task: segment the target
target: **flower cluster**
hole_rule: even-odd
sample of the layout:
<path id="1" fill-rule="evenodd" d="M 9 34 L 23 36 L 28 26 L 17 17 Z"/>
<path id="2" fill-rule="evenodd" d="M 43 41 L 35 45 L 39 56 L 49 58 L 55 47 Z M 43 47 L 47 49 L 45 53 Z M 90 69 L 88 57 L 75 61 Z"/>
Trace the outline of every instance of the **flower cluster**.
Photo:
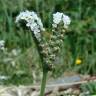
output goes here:
<path id="1" fill-rule="evenodd" d="M 21 12 L 16 18 L 16 23 L 17 23 L 22 20 L 25 20 L 26 22 L 26 26 L 29 27 L 39 41 L 41 38 L 40 32 L 45 30 L 42 23 L 40 18 L 38 17 L 36 13 L 32 11 L 33 12 L 27 11 L 23 11 L 25 12 Z"/>
<path id="2" fill-rule="evenodd" d="M 69 17 L 66 15 L 62 13 L 58 12 L 57 12 L 53 14 L 53 25 L 52 23 L 53 27 L 53 28 L 57 27 L 57 25 L 61 23 L 62 21 L 64 25 L 64 28 L 68 28 L 68 24 L 69 25 L 71 21 Z"/>
<path id="3" fill-rule="evenodd" d="M 65 31 L 67 31 L 64 29 L 68 28 L 69 25 L 71 21 L 69 17 L 62 13 L 58 12 L 54 14 L 53 15 L 53 25 L 52 23 L 53 28 L 52 32 L 48 41 L 46 37 L 41 37 L 41 33 L 39 32 L 46 30 L 43 27 L 43 25 L 40 18 L 39 18 L 35 12 L 32 12 L 26 11 L 21 13 L 20 12 L 19 16 L 17 16 L 16 20 L 17 24 L 20 20 L 25 20 L 27 22 L 26 26 L 30 28 L 33 31 L 34 35 L 31 36 L 34 36 L 35 35 L 36 38 L 34 38 L 34 41 L 36 44 L 37 49 L 40 56 L 40 58 L 42 62 L 43 75 L 41 87 L 40 96 L 44 96 L 45 85 L 46 83 L 46 79 L 48 71 L 52 70 L 54 67 L 54 66 L 53 62 L 56 61 L 56 58 L 59 52 L 60 52 L 59 49 L 60 51 L 60 46 L 62 43 Z M 39 42 L 36 41 L 38 40 Z M 44 36 L 43 34 L 42 36 Z"/>
<path id="4" fill-rule="evenodd" d="M 45 30 L 42 23 L 40 18 L 39 18 L 35 12 L 23 11 L 25 12 L 22 12 L 18 15 L 20 16 L 17 16 L 16 20 L 17 24 L 20 20 L 25 20 L 27 22 L 26 25 L 27 27 L 31 27 L 30 28 L 33 32 L 35 36 L 37 39 L 37 40 L 41 41 L 37 44 L 38 48 L 38 51 L 40 51 L 39 53 L 42 58 L 43 63 L 46 64 L 43 66 L 47 65 L 48 70 L 51 70 L 54 66 L 53 62 L 56 61 L 56 58 L 58 54 L 60 51 L 60 46 L 62 43 L 64 39 L 64 35 L 66 30 L 64 29 L 68 28 L 69 25 L 71 21 L 69 17 L 66 15 L 62 13 L 58 12 L 54 13 L 53 16 L 53 25 L 52 23 L 53 29 L 51 36 L 50 34 L 50 38 L 47 42 L 46 39 L 47 38 L 42 37 L 44 39 L 41 39 L 41 33 L 40 32 Z"/>
<path id="5" fill-rule="evenodd" d="M 5 49 L 4 45 L 5 47 L 5 41 L 4 40 L 0 40 L 0 50 L 4 50 Z"/>
<path id="6" fill-rule="evenodd" d="M 54 67 L 53 61 L 54 63 L 54 61 L 57 62 L 56 60 L 58 59 L 56 59 L 58 54 L 59 54 L 60 51 L 60 47 L 63 42 L 65 33 L 66 30 L 64 29 L 68 28 L 69 25 L 71 21 L 69 17 L 66 15 L 62 13 L 58 12 L 54 14 L 53 15 L 53 25 L 52 23 L 53 27 L 53 32 L 50 37 L 49 41 L 47 43 L 47 48 L 45 47 L 44 46 L 43 50 L 46 49 L 47 49 L 47 51 L 45 50 L 44 55 L 46 52 L 46 56 L 45 61 L 49 66 L 50 67 Z M 62 24 L 63 22 L 63 26 Z"/>

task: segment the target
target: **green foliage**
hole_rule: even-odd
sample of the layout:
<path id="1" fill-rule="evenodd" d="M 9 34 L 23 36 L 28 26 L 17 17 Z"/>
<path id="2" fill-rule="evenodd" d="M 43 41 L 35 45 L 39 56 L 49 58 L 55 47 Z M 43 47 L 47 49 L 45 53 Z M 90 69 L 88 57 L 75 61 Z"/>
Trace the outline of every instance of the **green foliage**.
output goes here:
<path id="1" fill-rule="evenodd" d="M 38 56 L 36 52 L 32 37 L 30 32 L 28 30 L 24 30 L 17 27 L 15 23 L 15 18 L 20 11 L 28 9 L 29 10 L 33 10 L 37 12 L 40 17 L 41 17 L 45 27 L 46 27 L 48 32 L 50 33 L 52 21 L 52 13 L 56 12 L 57 11 L 63 12 L 70 16 L 72 21 L 68 31 L 64 37 L 65 40 L 63 46 L 61 54 L 58 59 L 57 66 L 53 73 L 54 76 L 60 76 L 65 70 L 69 71 L 71 70 L 84 74 L 96 74 L 96 69 L 95 71 L 96 65 L 96 42 L 95 44 L 96 38 L 96 11 L 95 13 L 96 7 L 96 0 L 74 0 L 76 1 L 70 0 L 0 0 L 0 40 L 4 39 L 6 43 L 5 46 L 9 51 L 15 48 L 19 48 L 22 50 L 21 55 L 14 58 L 13 60 L 15 60 L 16 59 L 16 65 L 13 69 L 10 64 L 2 64 L 4 63 L 2 58 L 5 58 L 6 56 L 2 54 L 3 55 L 2 57 L 0 52 L 0 75 L 4 74 L 9 75 L 10 75 L 12 79 L 15 75 L 16 76 L 18 77 L 14 78 L 13 83 L 14 84 L 15 80 L 14 82 L 15 79 L 18 85 L 18 80 L 16 79 L 18 78 L 20 79 L 24 77 L 21 76 L 21 78 L 19 78 L 17 72 L 19 70 L 23 70 L 23 72 L 25 80 L 24 79 L 21 80 L 22 82 L 19 82 L 23 84 L 23 80 L 24 80 L 25 84 L 27 81 L 30 83 L 26 78 L 31 78 L 32 73 L 34 67 L 30 67 L 31 66 L 35 66 L 36 69 L 40 69 L 41 68 L 39 62 L 41 60 L 37 59 L 35 60 L 33 59 L 38 57 Z M 75 62 L 77 58 L 80 58 L 82 61 L 83 62 L 79 65 L 75 64 Z M 32 50 L 28 51 L 26 51 L 31 47 Z M 47 36 L 49 34 L 43 33 Z M 29 71 L 29 67 L 31 69 L 32 71 Z M 29 57 L 33 56 L 32 57 L 32 58 Z M 19 58 L 18 57 L 20 58 L 18 59 L 15 58 Z M 7 81 L 10 82 L 10 81 L 11 80 Z M 31 51 L 34 50 L 35 50 L 35 51 Z"/>
<path id="2" fill-rule="evenodd" d="M 96 94 L 96 83 L 95 82 L 91 82 L 86 84 L 81 85 L 81 90 L 84 92 L 89 92 L 91 96 L 94 95 L 95 96 Z"/>

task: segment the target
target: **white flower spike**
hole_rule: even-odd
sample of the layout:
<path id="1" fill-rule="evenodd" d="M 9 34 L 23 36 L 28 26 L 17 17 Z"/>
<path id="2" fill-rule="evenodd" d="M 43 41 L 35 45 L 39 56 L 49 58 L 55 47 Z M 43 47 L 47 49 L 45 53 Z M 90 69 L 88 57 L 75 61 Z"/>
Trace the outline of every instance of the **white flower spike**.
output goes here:
<path id="1" fill-rule="evenodd" d="M 34 34 L 37 39 L 40 40 L 41 38 L 41 34 L 40 33 L 41 31 L 45 31 L 45 30 L 42 23 L 40 18 L 38 17 L 36 13 L 32 11 L 33 12 L 27 11 L 23 11 L 25 12 L 21 12 L 16 18 L 16 23 L 17 23 L 21 20 L 25 20 L 26 22 L 26 26 L 29 27 Z"/>
<path id="2" fill-rule="evenodd" d="M 56 28 L 59 23 L 60 25 L 60 22 L 63 22 L 64 26 L 64 28 L 68 28 L 69 24 L 71 23 L 71 19 L 66 15 L 62 13 L 58 12 L 57 12 L 53 14 L 53 25 L 52 23 L 53 28 Z"/>

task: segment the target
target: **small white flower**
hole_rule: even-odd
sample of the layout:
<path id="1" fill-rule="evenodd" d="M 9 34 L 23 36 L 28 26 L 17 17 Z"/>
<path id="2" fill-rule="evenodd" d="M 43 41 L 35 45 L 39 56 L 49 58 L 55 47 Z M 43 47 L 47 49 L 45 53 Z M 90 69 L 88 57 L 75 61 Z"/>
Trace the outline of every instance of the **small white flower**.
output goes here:
<path id="1" fill-rule="evenodd" d="M 63 14 L 63 18 L 64 26 L 66 29 L 71 22 L 71 19 L 66 15 Z"/>
<path id="2" fill-rule="evenodd" d="M 3 50 L 6 48 L 4 47 L 5 45 L 5 41 L 4 40 L 0 40 L 0 49 Z"/>
<path id="3" fill-rule="evenodd" d="M 57 26 L 58 25 L 54 23 L 53 25 L 52 23 L 53 28 L 56 28 Z"/>
<path id="4" fill-rule="evenodd" d="M 54 14 L 53 15 L 53 23 L 58 24 L 60 23 L 62 19 L 63 13 L 57 12 Z"/>
<path id="5" fill-rule="evenodd" d="M 64 28 L 68 28 L 69 24 L 70 24 L 71 20 L 68 16 L 62 13 L 58 12 L 57 12 L 53 14 L 53 25 L 52 23 L 53 28 L 56 28 L 59 23 L 60 25 L 60 22 L 63 22 L 64 26 Z"/>
<path id="6" fill-rule="evenodd" d="M 0 75 L 0 80 L 5 80 L 9 79 L 9 76 Z"/>
<path id="7" fill-rule="evenodd" d="M 15 61 L 11 61 L 12 66 L 15 67 L 16 63 Z"/>
<path id="8" fill-rule="evenodd" d="M 11 52 L 13 56 L 18 56 L 21 51 L 20 49 L 13 49 Z"/>
<path id="9" fill-rule="evenodd" d="M 16 23 L 17 23 L 21 20 L 25 20 L 26 22 L 26 26 L 29 27 L 34 34 L 39 41 L 41 37 L 40 34 L 41 31 L 45 31 L 45 28 L 44 28 L 40 18 L 39 18 L 35 12 L 25 11 L 23 12 L 21 12 L 16 18 Z"/>

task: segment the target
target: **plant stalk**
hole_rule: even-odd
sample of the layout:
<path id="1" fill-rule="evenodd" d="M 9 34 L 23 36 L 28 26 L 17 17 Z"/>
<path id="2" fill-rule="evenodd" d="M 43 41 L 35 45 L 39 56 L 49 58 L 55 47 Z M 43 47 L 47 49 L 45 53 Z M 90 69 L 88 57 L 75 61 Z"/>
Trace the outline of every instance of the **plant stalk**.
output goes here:
<path id="1" fill-rule="evenodd" d="M 44 96 L 46 84 L 47 76 L 48 71 L 43 71 L 43 76 L 41 85 L 40 96 Z"/>

